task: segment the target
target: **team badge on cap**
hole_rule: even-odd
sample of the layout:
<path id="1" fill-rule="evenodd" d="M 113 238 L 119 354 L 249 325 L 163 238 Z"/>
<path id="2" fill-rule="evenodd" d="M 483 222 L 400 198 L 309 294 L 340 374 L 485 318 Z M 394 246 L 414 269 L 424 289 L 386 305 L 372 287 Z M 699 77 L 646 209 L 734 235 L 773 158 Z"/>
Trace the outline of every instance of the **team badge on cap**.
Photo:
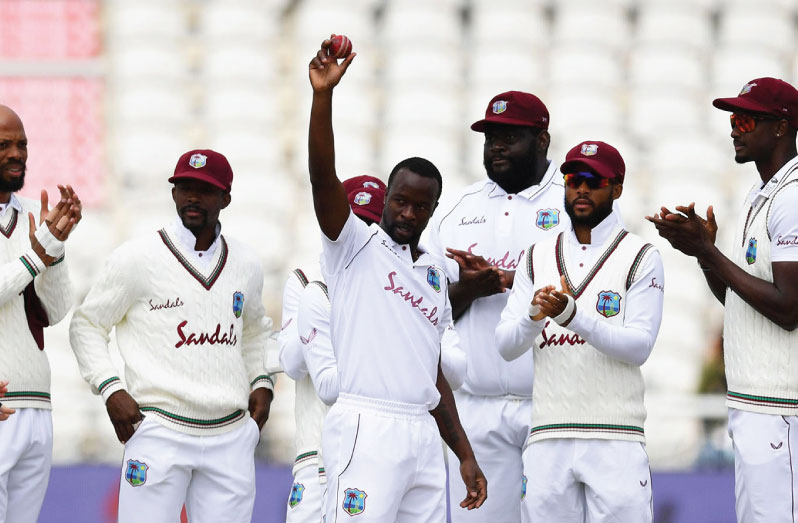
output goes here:
<path id="1" fill-rule="evenodd" d="M 582 155 L 587 156 L 591 156 L 597 154 L 598 150 L 598 145 L 594 144 L 583 144 L 580 151 Z"/>
<path id="2" fill-rule="evenodd" d="M 242 314 L 244 301 L 244 297 L 243 293 L 236 291 L 233 296 L 233 311 L 236 318 L 240 318 Z"/>
<path id="3" fill-rule="evenodd" d="M 495 114 L 500 114 L 506 111 L 508 105 L 507 101 L 499 100 L 501 101 L 496 101 L 492 106 L 492 112 Z"/>
<path id="4" fill-rule="evenodd" d="M 738 96 L 741 95 L 747 94 L 751 91 L 753 87 L 758 85 L 754 82 L 750 82 L 752 83 L 749 83 L 744 86 L 743 87 Z"/>
<path id="5" fill-rule="evenodd" d="M 125 478 L 129 484 L 135 487 L 143 485 L 147 479 L 147 475 L 148 465 L 139 461 L 131 459 L 127 461 L 127 468 L 125 474 Z"/>
<path id="6" fill-rule="evenodd" d="M 365 511 L 365 500 L 367 495 L 364 491 L 354 488 L 349 488 L 344 491 L 344 500 L 342 506 L 344 512 L 351 516 L 359 515 Z"/>
<path id="7" fill-rule="evenodd" d="M 207 160 L 207 156 L 198 153 L 192 155 L 189 160 L 189 165 L 194 168 L 198 169 L 206 166 Z"/>
<path id="8" fill-rule="evenodd" d="M 428 267 L 427 282 L 436 292 L 440 292 L 441 288 L 440 283 L 440 272 L 437 268 L 431 267 L 429 269 Z"/>
<path id="9" fill-rule="evenodd" d="M 305 486 L 299 483 L 294 483 L 291 491 L 288 503 L 290 508 L 294 508 L 296 506 L 302 501 L 305 488 Z"/>
<path id="10" fill-rule="evenodd" d="M 559 217 L 560 209 L 542 209 L 537 211 L 537 215 L 536 226 L 541 229 L 546 230 L 552 229 L 560 223 Z"/>
<path id="11" fill-rule="evenodd" d="M 618 293 L 611 291 L 599 291 L 596 309 L 600 314 L 608 318 L 617 315 L 620 311 L 620 305 L 621 297 Z"/>
<path id="12" fill-rule="evenodd" d="M 749 239 L 747 248 L 745 256 L 746 260 L 749 265 L 753 264 L 756 260 L 757 250 L 757 239 L 753 237 Z"/>
<path id="13" fill-rule="evenodd" d="M 354 203 L 361 206 L 368 205 L 371 201 L 372 195 L 367 192 L 360 192 L 355 195 L 353 202 Z"/>

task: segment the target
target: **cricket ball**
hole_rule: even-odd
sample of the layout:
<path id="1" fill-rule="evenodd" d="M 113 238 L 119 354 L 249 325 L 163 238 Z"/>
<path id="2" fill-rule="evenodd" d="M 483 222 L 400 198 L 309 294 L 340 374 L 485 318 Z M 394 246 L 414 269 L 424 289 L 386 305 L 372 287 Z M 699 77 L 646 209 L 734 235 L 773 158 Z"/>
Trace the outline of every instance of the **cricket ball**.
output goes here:
<path id="1" fill-rule="evenodd" d="M 330 55 L 338 59 L 344 59 L 349 56 L 352 51 L 352 42 L 347 36 L 341 35 L 335 35 L 331 38 Z"/>

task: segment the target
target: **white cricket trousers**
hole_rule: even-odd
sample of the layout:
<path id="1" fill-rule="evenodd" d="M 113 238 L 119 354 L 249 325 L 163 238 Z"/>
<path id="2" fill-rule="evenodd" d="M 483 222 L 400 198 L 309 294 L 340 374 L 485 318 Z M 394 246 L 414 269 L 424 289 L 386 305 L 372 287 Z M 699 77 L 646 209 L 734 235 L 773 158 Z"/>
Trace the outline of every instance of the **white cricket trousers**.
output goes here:
<path id="1" fill-rule="evenodd" d="M 524 464 L 528 479 L 527 494 L 522 504 L 523 522 L 530 523 L 651 523 L 653 519 L 653 504 L 651 480 L 648 457 L 643 443 L 628 441 L 572 438 L 574 439 L 549 439 L 530 443 L 524 452 Z"/>
<path id="2" fill-rule="evenodd" d="M 165 427 L 150 417 L 146 417 L 126 445 L 121 473 L 118 512 L 118 523 L 174 523 L 179 520 L 182 507 L 185 502 L 188 519 L 193 523 L 250 523 L 254 506 L 255 490 L 254 450 L 258 442 L 260 433 L 256 422 L 250 417 L 239 427 L 227 433 L 210 436 L 198 436 L 181 433 Z"/>
<path id="3" fill-rule="evenodd" d="M 46 409 L 20 408 L 6 420 L 0 423 L 0 523 L 36 523 L 38 518 L 48 485 L 52 458 L 53 431 L 51 411 Z"/>
<path id="4" fill-rule="evenodd" d="M 320 523 L 322 516 L 322 497 L 324 487 L 320 482 L 318 465 L 314 463 L 297 470 L 287 504 L 286 523 Z"/>
<path id="5" fill-rule="evenodd" d="M 446 485 L 446 473 L 437 424 L 425 405 L 414 405 L 341 394 L 324 421 L 322 444 L 327 480 L 325 504 L 326 523 L 343 523 L 356 516 L 357 523 L 444 523 L 446 519 L 445 491 Z"/>
<path id="6" fill-rule="evenodd" d="M 448 449 L 448 458 L 450 465 L 449 490 L 449 502 L 452 523 L 484 523 L 488 513 L 491 523 L 519 523 L 521 519 L 521 502 L 525 492 L 525 480 L 522 455 L 529 432 L 532 415 L 532 399 L 513 396 L 477 396 L 462 392 L 454 392 L 459 417 L 473 449 L 476 459 L 488 482 L 489 496 L 480 509 L 470 511 L 459 506 L 466 496 L 466 488 L 458 471 L 459 462 L 452 451 Z"/>
<path id="7" fill-rule="evenodd" d="M 748 412 L 736 409 L 729 409 L 729 434 L 733 442 L 735 461 L 735 489 L 737 518 L 740 523 L 798 523 L 798 416 L 786 416 Z"/>

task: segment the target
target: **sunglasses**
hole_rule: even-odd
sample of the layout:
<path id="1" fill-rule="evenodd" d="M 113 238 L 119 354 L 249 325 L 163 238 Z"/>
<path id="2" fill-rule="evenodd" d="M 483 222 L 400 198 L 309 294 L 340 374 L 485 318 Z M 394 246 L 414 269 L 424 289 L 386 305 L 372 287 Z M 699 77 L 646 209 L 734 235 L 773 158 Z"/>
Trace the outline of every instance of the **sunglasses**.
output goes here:
<path id="1" fill-rule="evenodd" d="M 734 113 L 730 115 L 731 127 L 737 129 L 742 133 L 748 133 L 752 131 L 756 128 L 756 122 L 764 120 L 776 120 L 776 118 L 755 116 L 746 114 L 738 114 Z"/>
<path id="2" fill-rule="evenodd" d="M 598 189 L 608 187 L 611 183 L 610 179 L 598 176 L 590 172 L 578 172 L 576 173 L 569 173 L 564 175 L 564 181 L 566 186 L 574 189 L 580 187 L 584 181 L 587 185 L 589 189 Z"/>

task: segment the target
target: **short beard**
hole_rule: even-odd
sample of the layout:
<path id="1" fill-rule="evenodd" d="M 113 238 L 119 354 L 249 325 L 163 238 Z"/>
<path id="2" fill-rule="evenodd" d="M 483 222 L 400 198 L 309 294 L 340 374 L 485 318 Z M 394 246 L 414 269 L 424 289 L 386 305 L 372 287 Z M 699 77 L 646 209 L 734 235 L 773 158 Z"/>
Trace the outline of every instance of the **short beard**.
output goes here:
<path id="1" fill-rule="evenodd" d="M 586 216 L 576 216 L 573 205 L 564 198 L 564 207 L 572 223 L 594 228 L 610 215 L 613 211 L 613 204 L 614 200 L 610 199 L 606 203 L 595 206 L 590 214 Z"/>
<path id="2" fill-rule="evenodd" d="M 25 172 L 24 169 L 22 175 L 17 179 L 9 181 L 5 180 L 0 176 L 0 193 L 13 193 L 18 191 L 22 189 L 24 185 L 25 177 Z"/>

